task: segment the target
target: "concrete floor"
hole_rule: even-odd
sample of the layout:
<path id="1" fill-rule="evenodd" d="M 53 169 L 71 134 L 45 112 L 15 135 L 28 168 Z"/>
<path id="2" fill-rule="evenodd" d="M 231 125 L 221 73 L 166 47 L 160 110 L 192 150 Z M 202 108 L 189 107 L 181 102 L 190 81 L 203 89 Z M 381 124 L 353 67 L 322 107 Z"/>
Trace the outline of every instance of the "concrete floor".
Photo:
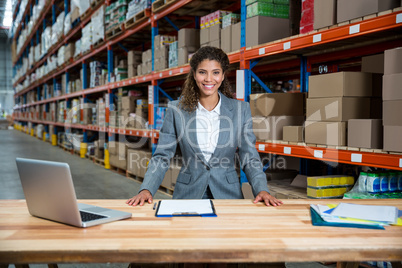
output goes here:
<path id="1" fill-rule="evenodd" d="M 0 199 L 24 199 L 24 196 L 15 161 L 15 157 L 21 157 L 63 162 L 69 163 L 73 179 L 77 197 L 79 199 L 128 199 L 137 193 L 141 183 L 106 169 L 102 166 L 95 164 L 90 159 L 83 159 L 47 142 L 42 141 L 19 131 L 13 130 L 0 130 Z M 159 192 L 153 197 L 156 199 L 171 199 L 170 195 Z"/>

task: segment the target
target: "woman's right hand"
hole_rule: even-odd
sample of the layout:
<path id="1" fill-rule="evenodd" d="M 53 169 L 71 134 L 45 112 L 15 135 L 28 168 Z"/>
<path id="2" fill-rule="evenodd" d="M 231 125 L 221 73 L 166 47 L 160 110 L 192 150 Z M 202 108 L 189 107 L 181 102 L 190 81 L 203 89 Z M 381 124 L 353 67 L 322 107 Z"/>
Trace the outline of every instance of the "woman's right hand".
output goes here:
<path id="1" fill-rule="evenodd" d="M 141 206 L 143 206 L 146 201 L 150 204 L 154 203 L 153 202 L 152 194 L 147 190 L 143 190 L 135 196 L 127 200 L 126 203 L 127 204 L 131 206 L 135 206 L 139 204 Z"/>

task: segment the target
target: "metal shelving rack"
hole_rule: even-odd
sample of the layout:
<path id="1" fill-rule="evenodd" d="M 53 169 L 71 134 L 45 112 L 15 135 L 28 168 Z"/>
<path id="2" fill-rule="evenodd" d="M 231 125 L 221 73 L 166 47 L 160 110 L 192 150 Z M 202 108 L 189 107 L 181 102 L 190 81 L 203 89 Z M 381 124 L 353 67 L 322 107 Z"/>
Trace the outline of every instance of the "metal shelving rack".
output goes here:
<path id="1" fill-rule="evenodd" d="M 231 64 L 239 64 L 244 76 L 244 87 L 237 92 L 239 99 L 246 100 L 251 92 L 251 77 L 258 78 L 257 73 L 281 72 L 290 68 L 299 68 L 302 92 L 308 92 L 308 77 L 317 65 L 329 63 L 332 70 L 337 70 L 337 64 L 350 58 L 354 58 L 381 52 L 387 49 L 402 46 L 402 8 L 400 8 L 337 25 L 302 35 L 298 35 L 250 48 L 245 47 L 245 0 L 241 0 L 240 8 L 242 15 L 242 26 L 241 49 L 228 54 Z M 257 142 L 256 146 L 259 152 L 285 155 L 309 159 L 313 159 L 398 170 L 402 170 L 402 156 L 381 152 L 350 151 L 345 148 L 323 148 L 316 145 L 276 143 L 272 142 Z M 128 29 L 124 29 L 123 33 L 93 49 L 88 53 L 48 74 L 15 94 L 16 99 L 22 97 L 28 92 L 68 71 L 79 64 L 85 65 L 86 61 L 102 52 L 108 52 L 109 72 L 113 69 L 111 61 L 113 54 L 112 46 L 142 30 L 150 28 L 152 33 L 152 46 L 154 37 L 158 32 L 158 21 L 167 16 L 193 2 L 188 0 L 170 2 L 168 7 L 157 13 L 147 12 L 148 17 L 141 22 Z M 189 73 L 190 67 L 185 65 L 160 71 L 154 71 L 150 74 L 132 77 L 118 82 L 109 83 L 95 88 L 89 88 L 69 94 L 15 107 L 15 111 L 24 110 L 29 107 L 61 100 L 66 100 L 76 97 L 84 97 L 97 93 L 108 93 L 108 100 L 112 99 L 113 90 L 126 86 L 144 84 L 148 85 L 148 95 L 159 95 L 159 81 L 173 77 L 181 77 Z M 155 144 L 158 137 L 158 131 L 153 129 L 147 130 L 123 129 L 112 127 L 100 128 L 96 126 L 70 125 L 67 127 L 85 130 L 105 132 L 111 137 L 115 134 L 129 135 L 141 137 L 150 137 Z M 15 86 L 22 82 L 51 55 L 53 54 L 89 21 L 89 15 L 49 51 L 50 52 L 13 85 Z M 47 2 L 39 20 L 35 24 L 29 38 L 33 36 L 54 4 L 54 0 Z M 24 122 L 29 121 L 35 124 L 53 125 L 62 127 L 66 124 L 44 121 L 26 120 L 15 117 L 15 121 Z M 151 98 L 155 100 L 149 104 L 149 121 L 154 122 L 154 106 L 159 98 Z M 30 43 L 28 38 L 13 64 L 17 65 Z M 97 10 L 101 5 L 109 5 L 107 0 L 92 8 L 91 14 Z M 21 29 L 21 24 L 17 29 L 15 39 Z M 28 0 L 28 7 L 32 4 L 32 0 Z M 105 114 L 109 114 L 108 105 Z"/>

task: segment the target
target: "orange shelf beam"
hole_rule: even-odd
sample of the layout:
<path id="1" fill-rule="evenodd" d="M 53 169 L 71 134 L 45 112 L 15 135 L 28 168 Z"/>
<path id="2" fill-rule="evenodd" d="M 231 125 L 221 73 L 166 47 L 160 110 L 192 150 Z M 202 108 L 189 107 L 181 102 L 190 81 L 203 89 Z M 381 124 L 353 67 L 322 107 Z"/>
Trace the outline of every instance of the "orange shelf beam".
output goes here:
<path id="1" fill-rule="evenodd" d="M 284 53 L 291 51 L 337 41 L 382 31 L 395 28 L 402 27 L 401 19 L 402 21 L 402 11 L 398 11 L 389 14 L 341 26 L 317 32 L 312 32 L 305 35 L 288 37 L 280 41 L 281 42 L 270 43 L 254 47 L 246 50 L 244 56 L 246 60 L 250 60 L 275 54 Z"/>
<path id="2" fill-rule="evenodd" d="M 305 158 L 324 161 L 337 162 L 355 165 L 368 166 L 398 170 L 402 170 L 402 155 L 398 155 L 383 153 L 373 153 L 358 151 L 353 151 L 336 149 L 296 145 L 292 145 L 275 143 L 269 143 L 257 142 L 256 147 L 259 152 L 266 153 L 270 153 L 295 157 Z"/>

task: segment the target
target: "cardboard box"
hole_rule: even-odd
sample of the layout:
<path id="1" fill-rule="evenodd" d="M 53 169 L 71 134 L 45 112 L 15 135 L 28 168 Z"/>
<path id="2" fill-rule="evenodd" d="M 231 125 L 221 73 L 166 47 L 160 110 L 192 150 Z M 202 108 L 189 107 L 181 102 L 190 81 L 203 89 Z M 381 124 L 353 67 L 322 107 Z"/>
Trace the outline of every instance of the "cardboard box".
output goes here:
<path id="1" fill-rule="evenodd" d="M 302 125 L 304 121 L 304 116 L 269 116 L 267 117 L 252 117 L 253 125 L 253 130 L 257 140 L 283 140 L 283 126 L 289 126 Z"/>
<path id="2" fill-rule="evenodd" d="M 182 48 L 178 48 L 178 66 L 180 66 L 188 63 L 188 51 L 187 47 L 180 47 Z"/>
<path id="3" fill-rule="evenodd" d="M 183 28 L 178 31 L 178 48 L 187 47 L 199 47 L 200 45 L 200 31 L 199 29 L 191 28 Z"/>
<path id="4" fill-rule="evenodd" d="M 347 0 L 337 0 L 337 23 L 343 22 L 368 15 L 391 9 L 399 6 L 399 0 L 355 0 L 351 1 Z"/>
<path id="5" fill-rule="evenodd" d="M 216 47 L 217 48 L 221 48 L 221 44 L 220 40 L 214 40 L 216 41 L 211 41 L 209 42 L 209 46 Z"/>
<path id="6" fill-rule="evenodd" d="M 303 142 L 304 138 L 304 133 L 303 135 L 304 130 L 304 127 L 302 126 L 284 126 L 283 129 L 283 139 L 284 141 L 295 142 Z"/>
<path id="7" fill-rule="evenodd" d="M 395 100 L 402 100 L 402 92 L 401 88 L 402 82 L 402 73 L 395 73 L 397 74 L 393 74 L 385 75 L 383 77 L 383 92 L 382 97 L 384 101 Z"/>
<path id="8" fill-rule="evenodd" d="M 318 29 L 336 24 L 336 1 L 334 0 L 314 0 L 314 20 L 313 29 Z"/>
<path id="9" fill-rule="evenodd" d="M 75 50 L 75 43 L 69 43 L 69 45 L 68 43 L 66 47 L 65 45 L 64 56 L 65 61 L 70 60 L 68 59 L 73 58 Z"/>
<path id="10" fill-rule="evenodd" d="M 306 120 L 313 121 L 328 121 L 335 122 L 346 121 L 350 119 L 368 119 L 370 116 L 370 98 L 354 97 L 335 97 L 331 98 L 317 98 L 307 99 L 306 108 Z"/>
<path id="11" fill-rule="evenodd" d="M 289 19 L 279 18 L 260 16 L 256 16 L 246 20 L 246 47 L 251 47 L 284 38 L 290 36 L 290 26 Z"/>
<path id="12" fill-rule="evenodd" d="M 361 72 L 376 73 L 383 74 L 384 72 L 384 53 L 380 53 L 380 54 L 373 55 L 362 57 Z"/>
<path id="13" fill-rule="evenodd" d="M 240 50 L 241 46 L 241 24 L 239 21 L 239 23 L 232 25 L 232 38 L 231 45 L 232 51 L 235 51 Z"/>
<path id="14" fill-rule="evenodd" d="M 129 52 L 128 50 L 127 62 L 129 66 L 132 65 L 137 65 L 141 63 L 142 57 L 142 52 L 131 50 Z"/>
<path id="15" fill-rule="evenodd" d="M 231 48 L 232 42 L 232 25 L 230 25 L 225 28 L 221 30 L 221 48 L 224 52 L 228 53 L 232 51 L 232 46 Z"/>
<path id="16" fill-rule="evenodd" d="M 250 94 L 250 107 L 252 116 L 279 116 L 283 115 L 288 116 L 304 116 L 304 93 L 261 93 L 259 94 Z"/>
<path id="17" fill-rule="evenodd" d="M 136 97 L 130 96 L 123 96 L 122 99 L 122 108 L 123 110 L 127 110 L 129 112 L 134 112 L 136 107 Z"/>
<path id="18" fill-rule="evenodd" d="M 384 74 L 386 75 L 398 73 L 402 73 L 402 63 L 401 65 L 402 59 L 402 47 L 398 47 L 398 48 L 387 50 L 384 51 Z"/>
<path id="19" fill-rule="evenodd" d="M 127 171 L 132 174 L 133 174 L 142 178 L 144 179 L 147 168 L 149 162 L 152 156 L 152 153 L 148 151 L 138 150 L 128 149 L 127 154 Z"/>
<path id="20" fill-rule="evenodd" d="M 125 156 L 124 158 L 118 155 L 110 155 L 109 160 L 111 166 L 116 167 L 121 169 L 126 170 L 127 164 L 127 162 Z"/>
<path id="21" fill-rule="evenodd" d="M 382 148 L 386 151 L 397 152 L 402 152 L 402 138 L 401 140 L 402 134 L 402 126 L 384 126 L 384 148 Z"/>
<path id="22" fill-rule="evenodd" d="M 209 42 L 210 42 L 222 39 L 221 38 L 221 24 L 217 24 L 210 27 L 209 28 Z"/>
<path id="23" fill-rule="evenodd" d="M 209 34 L 210 28 L 204 28 L 206 29 L 201 29 L 200 32 L 200 44 L 202 45 L 208 43 L 209 43 L 210 39 L 210 32 Z"/>
<path id="24" fill-rule="evenodd" d="M 117 155 L 118 147 L 116 146 L 118 146 L 117 142 L 113 141 L 109 141 L 108 144 L 107 148 L 109 152 L 110 155 Z"/>
<path id="25" fill-rule="evenodd" d="M 347 126 L 347 122 L 335 122 L 313 121 L 305 121 L 305 143 L 318 144 L 337 146 L 346 146 L 347 142 L 347 135 L 346 130 Z"/>
<path id="26" fill-rule="evenodd" d="M 309 77 L 309 90 L 308 97 L 311 98 L 334 97 L 360 97 L 365 96 L 367 97 L 372 96 L 372 73 L 352 72 L 337 72 L 328 74 L 314 75 Z"/>
<path id="27" fill-rule="evenodd" d="M 137 75 L 137 65 L 128 65 L 128 76 L 129 78 L 133 77 Z"/>
<path id="28" fill-rule="evenodd" d="M 349 119 L 348 122 L 348 146 L 351 147 L 365 148 L 378 149 L 383 149 L 383 128 L 381 119 Z"/>
<path id="29" fill-rule="evenodd" d="M 384 101 L 383 104 L 383 125 L 386 126 L 402 126 L 402 100 L 395 100 L 393 101 Z"/>

